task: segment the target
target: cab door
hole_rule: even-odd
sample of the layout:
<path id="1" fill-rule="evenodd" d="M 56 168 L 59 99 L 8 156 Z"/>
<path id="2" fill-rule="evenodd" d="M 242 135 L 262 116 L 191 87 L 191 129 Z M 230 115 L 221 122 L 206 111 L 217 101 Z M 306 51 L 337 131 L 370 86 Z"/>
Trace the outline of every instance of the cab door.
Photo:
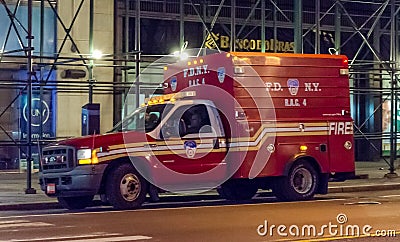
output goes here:
<path id="1" fill-rule="evenodd" d="M 227 151 L 225 135 L 218 112 L 213 105 L 191 101 L 180 106 L 173 112 L 162 126 L 160 132 L 160 136 L 167 150 L 157 156 L 161 163 L 176 173 L 176 180 L 172 179 L 167 182 L 180 183 L 184 182 L 187 186 L 191 185 L 200 186 L 207 184 L 217 184 L 226 178 L 226 171 L 225 156 Z"/>

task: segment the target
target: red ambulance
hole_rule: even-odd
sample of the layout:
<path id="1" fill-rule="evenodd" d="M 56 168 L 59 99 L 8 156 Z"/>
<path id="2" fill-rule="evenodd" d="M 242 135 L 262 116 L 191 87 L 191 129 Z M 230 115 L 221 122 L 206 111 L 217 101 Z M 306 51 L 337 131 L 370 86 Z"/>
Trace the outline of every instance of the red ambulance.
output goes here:
<path id="1" fill-rule="evenodd" d="M 103 201 L 119 209 L 139 208 L 148 195 L 155 201 L 160 191 L 179 192 L 203 191 L 215 188 L 223 198 L 234 200 L 251 199 L 259 189 L 271 189 L 278 199 L 291 201 L 311 199 L 315 194 L 327 194 L 329 179 L 346 179 L 354 176 L 353 122 L 350 116 L 350 101 L 347 57 L 339 55 L 243 53 L 231 52 L 196 57 L 164 67 L 164 95 L 152 97 L 106 134 L 69 139 L 45 147 L 42 152 L 40 180 L 41 188 L 49 196 L 55 196 L 64 207 L 71 209 L 83 208 L 89 205 L 94 195 L 99 194 Z"/>

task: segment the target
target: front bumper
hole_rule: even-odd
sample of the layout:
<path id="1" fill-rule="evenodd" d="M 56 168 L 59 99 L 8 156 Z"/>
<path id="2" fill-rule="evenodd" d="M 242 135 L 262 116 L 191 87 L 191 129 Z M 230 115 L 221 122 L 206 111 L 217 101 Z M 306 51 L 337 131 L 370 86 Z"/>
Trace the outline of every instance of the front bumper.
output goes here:
<path id="1" fill-rule="evenodd" d="M 107 165 L 103 164 L 97 164 L 99 165 L 94 165 L 76 166 L 73 170 L 65 172 L 41 172 L 39 177 L 39 181 L 41 188 L 48 196 L 55 197 L 60 197 L 83 196 L 94 195 L 98 193 L 101 183 L 104 171 Z M 51 186 L 56 189 L 50 189 L 52 193 L 49 193 L 48 186 Z"/>

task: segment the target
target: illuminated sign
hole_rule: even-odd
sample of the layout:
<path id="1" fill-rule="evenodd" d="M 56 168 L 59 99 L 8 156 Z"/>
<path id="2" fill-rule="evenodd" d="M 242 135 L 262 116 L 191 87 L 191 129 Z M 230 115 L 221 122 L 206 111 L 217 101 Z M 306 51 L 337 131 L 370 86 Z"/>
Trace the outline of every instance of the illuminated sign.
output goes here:
<path id="1" fill-rule="evenodd" d="M 36 94 L 34 94 L 31 103 L 32 106 L 30 111 L 31 119 L 31 135 L 32 139 L 46 138 L 50 138 L 55 137 L 55 121 L 54 104 L 53 102 L 54 96 L 53 92 L 44 92 L 41 98 Z M 29 112 L 28 108 L 27 95 L 23 93 L 21 101 L 21 116 L 20 120 L 21 124 L 21 138 L 26 139 L 27 135 L 28 118 Z M 40 132 L 42 133 L 40 136 Z"/>
<path id="2" fill-rule="evenodd" d="M 41 120 L 43 126 L 48 121 L 50 113 L 49 105 L 48 104 L 45 100 L 41 100 L 41 103 L 39 98 L 33 98 L 32 100 L 31 115 L 31 124 L 36 127 L 40 126 L 40 120 Z M 28 103 L 25 103 L 25 105 L 23 108 L 23 117 L 26 122 L 28 121 L 27 116 L 29 115 L 27 107 Z"/>
<path id="3" fill-rule="evenodd" d="M 222 35 L 218 33 L 212 33 L 208 35 L 205 44 L 206 48 L 213 49 L 219 48 L 220 49 L 230 49 L 230 37 L 228 36 Z M 268 39 L 270 40 L 265 40 L 265 50 L 269 52 L 294 52 L 294 42 L 282 41 L 277 40 L 273 39 Z M 246 39 L 235 39 L 235 46 L 237 51 L 261 51 L 262 41 L 258 39 L 250 39 L 244 38 Z"/>

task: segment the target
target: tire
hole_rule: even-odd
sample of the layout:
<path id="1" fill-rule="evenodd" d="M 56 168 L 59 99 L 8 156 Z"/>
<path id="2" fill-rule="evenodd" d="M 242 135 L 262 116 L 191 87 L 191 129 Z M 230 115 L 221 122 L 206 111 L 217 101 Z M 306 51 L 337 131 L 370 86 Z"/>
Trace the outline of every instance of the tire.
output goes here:
<path id="1" fill-rule="evenodd" d="M 107 199 L 112 206 L 116 209 L 135 209 L 140 207 L 144 203 L 146 196 L 148 185 L 147 181 L 141 176 L 131 164 L 123 164 L 110 171 L 107 179 L 106 190 L 106 195 Z"/>
<path id="2" fill-rule="evenodd" d="M 318 174 L 313 166 L 309 162 L 302 160 L 298 160 L 300 161 L 295 162 L 290 169 L 288 176 L 276 178 L 276 180 L 274 181 L 272 189 L 274 194 L 279 200 L 286 201 L 293 201 L 308 200 L 312 199 L 316 192 L 318 188 Z"/>
<path id="3" fill-rule="evenodd" d="M 92 202 L 94 196 L 78 196 L 76 197 L 57 197 L 57 199 L 60 205 L 65 208 L 70 210 L 74 210 L 83 209 L 90 205 Z"/>
<path id="4" fill-rule="evenodd" d="M 256 193 L 258 189 L 256 185 L 249 182 L 244 181 L 230 180 L 221 185 L 217 190 L 217 191 L 222 198 L 229 200 L 250 200 Z"/>

